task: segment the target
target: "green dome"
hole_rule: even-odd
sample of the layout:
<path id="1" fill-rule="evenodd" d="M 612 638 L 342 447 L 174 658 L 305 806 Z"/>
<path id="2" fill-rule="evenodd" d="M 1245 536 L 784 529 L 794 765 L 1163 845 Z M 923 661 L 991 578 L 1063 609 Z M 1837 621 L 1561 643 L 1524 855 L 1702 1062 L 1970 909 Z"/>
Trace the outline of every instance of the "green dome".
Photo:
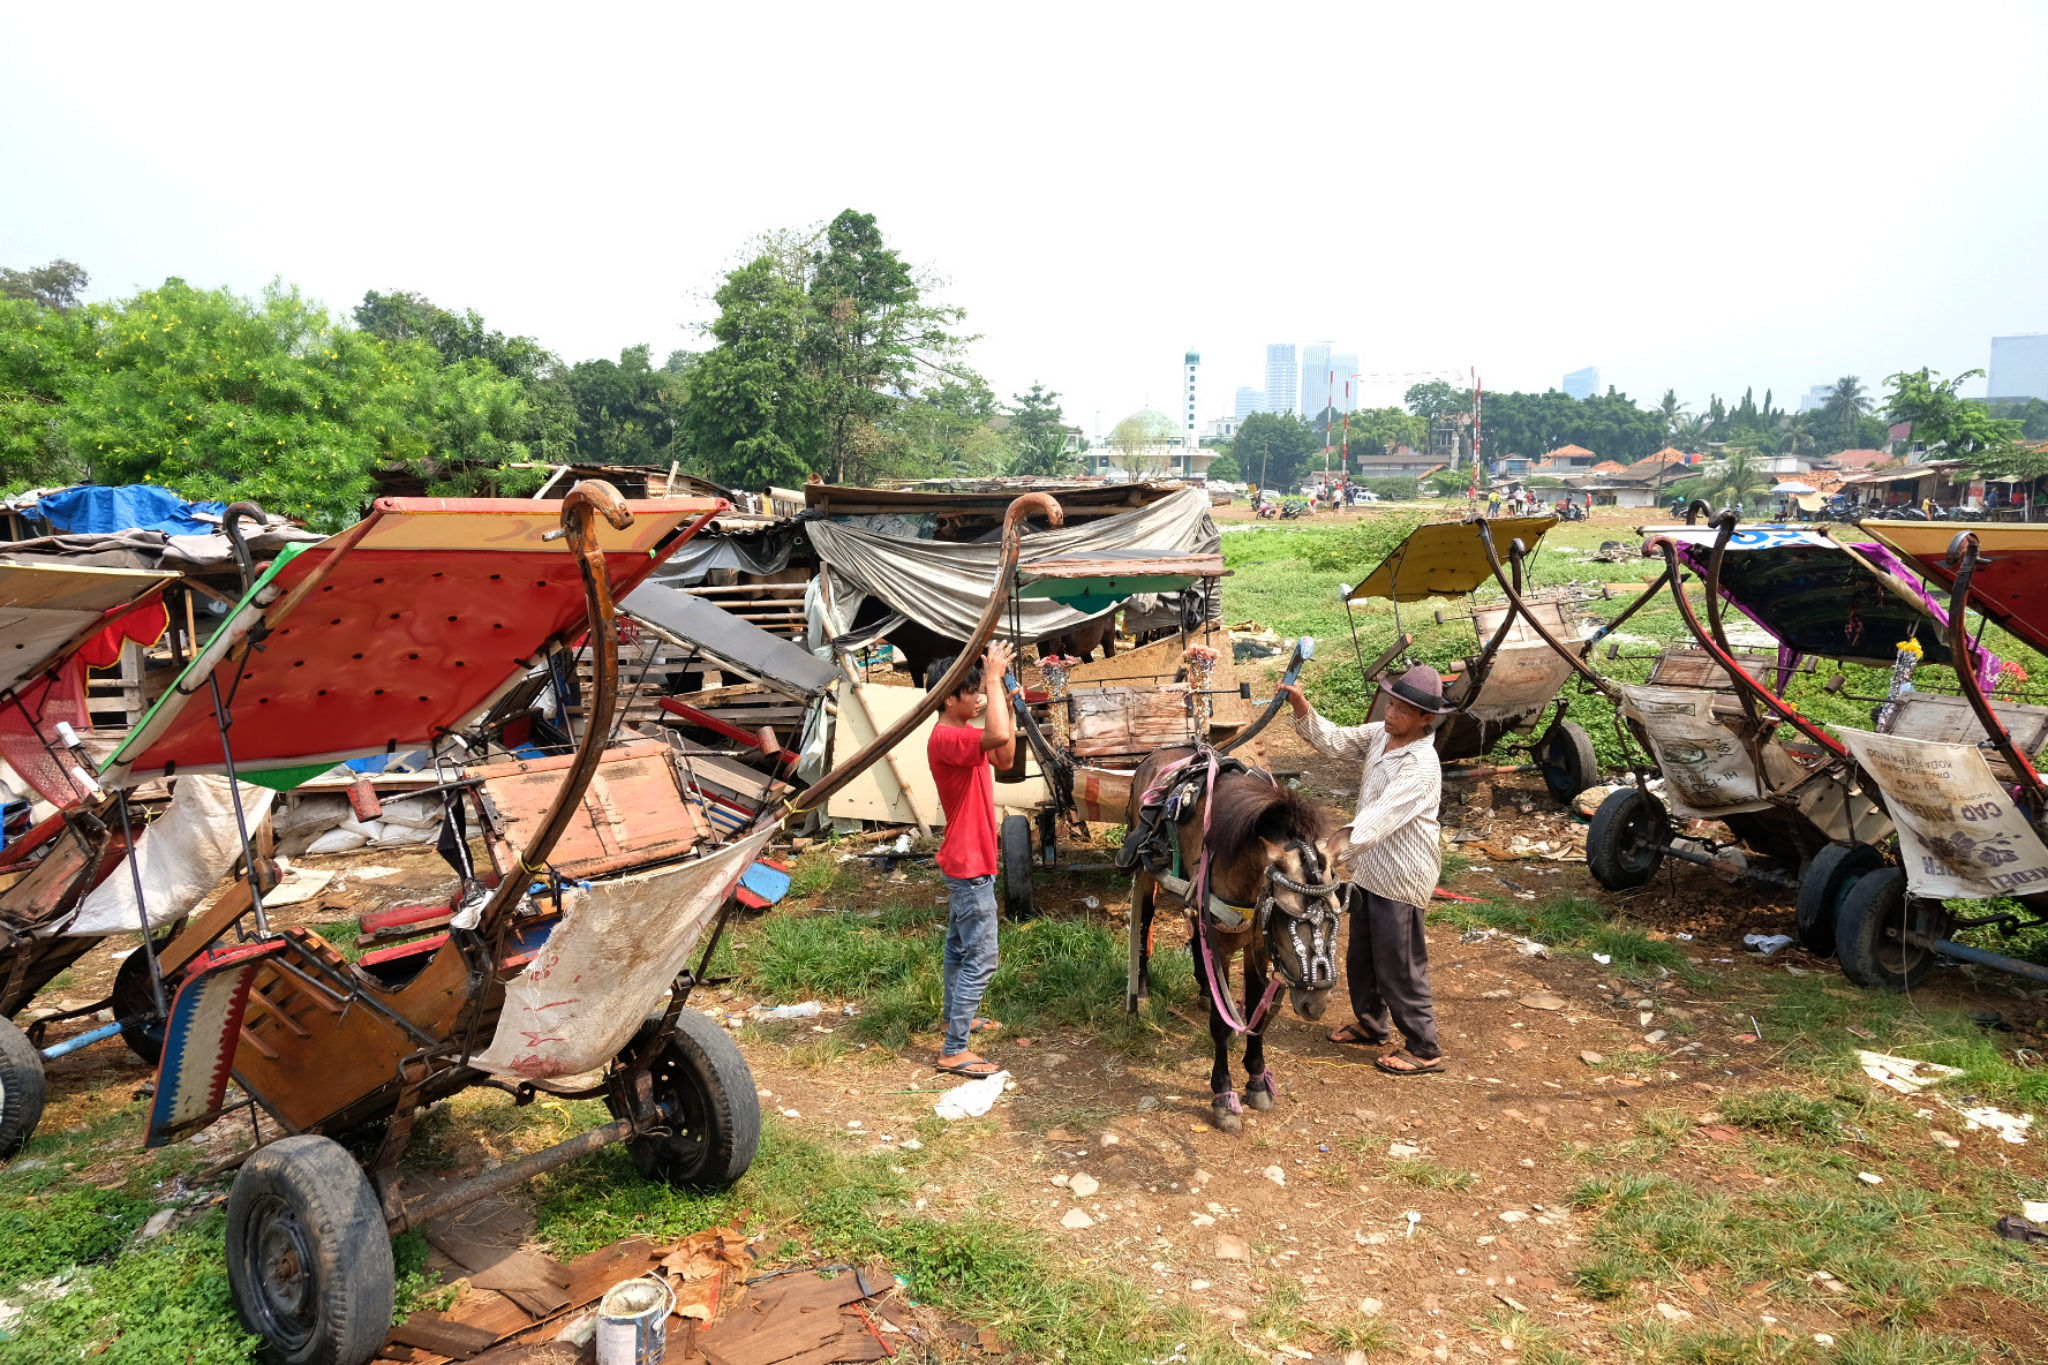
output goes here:
<path id="1" fill-rule="evenodd" d="M 1199 353 L 1191 348 L 1186 354 L 1185 359 L 1185 363 L 1192 364 L 1198 363 L 1200 359 Z"/>
<path id="2" fill-rule="evenodd" d="M 1115 429 L 1120 438 L 1140 442 L 1165 442 L 1178 434 L 1179 428 L 1171 418 L 1155 409 L 1147 408 L 1134 413 L 1118 423 Z"/>

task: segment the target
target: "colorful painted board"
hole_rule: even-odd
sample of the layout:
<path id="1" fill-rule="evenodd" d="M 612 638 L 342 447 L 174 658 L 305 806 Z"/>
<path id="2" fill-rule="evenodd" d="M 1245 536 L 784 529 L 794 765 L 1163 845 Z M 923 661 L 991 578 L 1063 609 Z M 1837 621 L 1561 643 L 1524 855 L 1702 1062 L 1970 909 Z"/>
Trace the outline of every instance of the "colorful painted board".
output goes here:
<path id="1" fill-rule="evenodd" d="M 109 616 L 151 599 L 180 576 L 176 573 L 0 559 L 0 694 L 13 689 L 101 627 Z"/>
<path id="2" fill-rule="evenodd" d="M 2048 524 L 1870 522 L 1860 529 L 1899 554 L 1937 583 L 1950 588 L 1955 577 L 1944 561 L 1948 546 L 1957 534 L 1968 531 L 1978 536 L 1979 560 L 1971 582 L 1970 603 L 2010 632 L 2039 651 L 2048 652 Z"/>

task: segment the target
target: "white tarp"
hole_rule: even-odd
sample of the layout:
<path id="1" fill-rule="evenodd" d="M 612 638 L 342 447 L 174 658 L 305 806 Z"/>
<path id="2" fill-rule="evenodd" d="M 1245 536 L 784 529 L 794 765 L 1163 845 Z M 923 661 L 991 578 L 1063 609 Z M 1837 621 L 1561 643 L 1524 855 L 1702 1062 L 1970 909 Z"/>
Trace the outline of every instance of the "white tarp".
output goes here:
<path id="1" fill-rule="evenodd" d="M 699 861 L 593 882 L 589 890 L 573 889 L 565 895 L 563 916 L 536 957 L 507 985 L 504 1005 L 490 1046 L 470 1062 L 478 1069 L 499 1075 L 541 1079 L 580 1074 L 604 1065 L 626 1045 L 651 1011 L 660 1005 L 729 891 L 749 868 L 775 830 L 771 828 L 738 841 Z"/>
<path id="2" fill-rule="evenodd" d="M 859 600 L 845 601 L 856 593 L 875 595 L 911 620 L 951 639 L 968 639 L 987 606 L 1001 560 L 1000 543 L 959 543 L 888 536 L 829 521 L 805 523 L 814 550 L 832 573 L 836 607 L 842 620 L 850 623 Z M 1022 561 L 1093 557 L 1115 550 L 1148 549 L 1167 554 L 1215 552 L 1221 545 L 1205 489 L 1182 489 L 1148 506 L 1128 512 L 1029 535 L 1023 540 Z M 1048 599 L 1028 598 L 1020 602 L 1021 627 L 1026 640 L 1064 632 L 1089 619 L 1090 615 Z"/>
<path id="3" fill-rule="evenodd" d="M 1666 782 L 1668 805 L 1677 813 L 1699 819 L 1767 809 L 1752 758 L 1736 734 L 1715 720 L 1711 710 L 1717 694 L 1696 690 L 1622 684 L 1625 714 L 1642 725 Z"/>
<path id="4" fill-rule="evenodd" d="M 1901 860 L 1912 895 L 1933 898 L 1983 898 L 2048 890 L 2048 848 L 2004 790 L 1976 747 L 1903 738 L 1841 728 L 1838 733 L 1857 761 L 1875 780 L 1901 836 Z"/>
<path id="5" fill-rule="evenodd" d="M 1510 721 L 1524 724 L 1552 701 L 1570 674 L 1570 664 L 1539 638 L 1532 644 L 1506 644 L 1497 654 L 1475 700 L 1464 709 L 1475 719 L 1484 722 Z"/>
<path id="6" fill-rule="evenodd" d="M 139 835 L 133 857 L 137 860 L 152 931 L 185 915 L 220 882 L 243 852 L 230 783 L 224 776 L 198 773 L 179 775 L 167 811 Z M 74 937 L 139 931 L 140 921 L 135 902 L 134 876 L 126 860 L 84 898 L 63 933 Z M 239 790 L 247 829 L 255 830 L 267 815 L 276 792 L 243 782 Z"/>

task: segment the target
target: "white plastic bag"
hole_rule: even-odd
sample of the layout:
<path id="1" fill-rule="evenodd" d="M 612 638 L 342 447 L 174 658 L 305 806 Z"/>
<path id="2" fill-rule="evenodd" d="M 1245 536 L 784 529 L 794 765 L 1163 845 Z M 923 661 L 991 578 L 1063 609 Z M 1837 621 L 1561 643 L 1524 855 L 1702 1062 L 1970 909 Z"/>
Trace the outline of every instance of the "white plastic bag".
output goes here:
<path id="1" fill-rule="evenodd" d="M 978 1117 L 986 1114 L 1000 1095 L 1009 1079 L 1008 1071 L 999 1071 L 990 1075 L 969 1080 L 943 1093 L 933 1110 L 940 1117 L 949 1121 L 965 1117 Z"/>

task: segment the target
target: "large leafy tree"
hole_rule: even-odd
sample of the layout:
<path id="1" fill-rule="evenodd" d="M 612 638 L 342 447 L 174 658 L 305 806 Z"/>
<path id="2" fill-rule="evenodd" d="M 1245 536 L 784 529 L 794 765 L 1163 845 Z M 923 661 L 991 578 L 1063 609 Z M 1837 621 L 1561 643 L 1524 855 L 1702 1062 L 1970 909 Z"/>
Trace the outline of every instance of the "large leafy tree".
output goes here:
<path id="1" fill-rule="evenodd" d="M 653 366 L 651 346 L 644 344 L 622 349 L 618 362 L 602 359 L 580 362 L 570 369 L 565 380 L 575 420 L 575 446 L 580 458 L 592 464 L 661 465 L 680 457 L 676 442 L 694 358 L 677 351 L 660 369 Z"/>
<path id="2" fill-rule="evenodd" d="M 0 309 L 0 390 L 6 391 L 0 445 L 10 460 L 9 480 L 45 483 L 87 478 L 108 483 L 153 482 L 196 498 L 247 499 L 326 528 L 344 525 L 360 514 L 380 470 L 405 470 L 446 492 L 509 491 L 529 481 L 501 467 L 530 453 L 517 437 L 528 415 L 521 387 L 480 360 L 448 364 L 424 341 L 389 342 L 336 321 L 295 291 L 274 285 L 254 300 L 173 280 L 133 298 L 64 312 L 17 300 Z"/>
<path id="3" fill-rule="evenodd" d="M 2048 452 L 2029 450 L 2019 444 L 2023 429 L 2019 422 L 1994 416 L 1986 405 L 1961 399 L 1955 392 L 1964 382 L 1984 375 L 1983 369 L 1965 371 L 1945 380 L 1929 368 L 1890 375 L 1885 415 L 1893 423 L 1911 423 L 1911 437 L 1931 450 L 1939 448 L 1950 458 L 1961 458 L 1981 474 L 2032 476 L 2048 472 Z"/>
<path id="4" fill-rule="evenodd" d="M 793 277 L 786 257 L 765 251 L 729 275 L 715 296 L 721 312 L 709 331 L 715 343 L 692 367 L 690 391 L 682 413 L 682 439 L 697 468 L 708 477 L 732 487 L 758 490 L 773 485 L 800 485 L 819 465 L 823 436 L 815 370 L 807 353 L 811 303 L 800 277 Z"/>
<path id="5" fill-rule="evenodd" d="M 40 266 L 25 270 L 0 267 L 0 297 L 25 301 L 53 310 L 67 310 L 79 306 L 85 289 L 89 283 L 89 275 L 83 268 L 66 259 L 59 258 Z"/>
<path id="6" fill-rule="evenodd" d="M 605 457 L 578 449 L 579 416 L 568 380 L 569 374 L 560 359 L 531 337 L 509 335 L 491 328 L 474 309 L 458 313 L 438 306 L 419 293 L 369 291 L 352 313 L 358 327 L 393 343 L 422 342 L 434 348 L 449 365 L 478 360 L 521 385 L 526 398 L 526 421 L 518 435 L 536 459 L 554 464 L 580 457 L 598 463 Z"/>
<path id="7" fill-rule="evenodd" d="M 949 380 L 928 386 L 910 397 L 897 400 L 881 417 L 878 427 L 884 454 L 876 458 L 875 467 L 906 476 L 987 476 L 1012 472 L 1012 445 L 997 428 L 998 407 L 993 393 L 977 379 L 964 382 Z"/>
<path id="8" fill-rule="evenodd" d="M 1361 409 L 1350 414 L 1347 428 L 1350 447 L 1354 453 L 1373 454 L 1390 453 L 1403 446 L 1418 450 L 1426 448 L 1429 427 L 1427 420 L 1397 407 Z"/>
<path id="9" fill-rule="evenodd" d="M 1435 380 L 1411 386 L 1403 395 L 1408 411 L 1428 424 L 1462 412 L 1469 412 L 1472 405 L 1472 390 L 1458 388 L 1445 381 Z"/>
<path id="10" fill-rule="evenodd" d="M 1688 498 L 1701 498 L 1718 507 L 1730 507 L 1748 502 L 1771 486 L 1765 456 L 1751 446 L 1729 447 L 1720 459 L 1708 464 L 1695 476 L 1669 484 L 1667 492 Z"/>
<path id="11" fill-rule="evenodd" d="M 1265 481 L 1257 486 L 1285 489 L 1294 485 L 1323 449 L 1321 427 L 1312 427 L 1291 413 L 1252 413 L 1239 426 L 1231 448 L 1246 479 Z"/>
<path id="12" fill-rule="evenodd" d="M 1059 403 L 1059 395 L 1035 383 L 1028 393 L 1014 395 L 1009 414 L 1008 436 L 1013 454 L 1011 472 L 1016 474 L 1051 476 L 1070 472 L 1075 462 L 1069 451 L 1069 435 Z"/>

